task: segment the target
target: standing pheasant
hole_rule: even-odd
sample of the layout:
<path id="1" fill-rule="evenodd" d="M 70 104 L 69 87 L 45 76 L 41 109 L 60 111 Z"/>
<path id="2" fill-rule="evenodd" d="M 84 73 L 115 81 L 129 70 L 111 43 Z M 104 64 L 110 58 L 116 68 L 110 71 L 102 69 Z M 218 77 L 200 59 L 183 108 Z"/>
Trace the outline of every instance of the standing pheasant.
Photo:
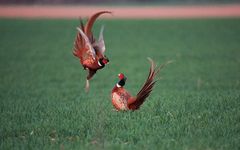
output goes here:
<path id="1" fill-rule="evenodd" d="M 77 27 L 78 32 L 74 43 L 74 49 L 73 54 L 80 59 L 80 62 L 85 70 L 87 70 L 88 74 L 86 78 L 86 84 L 85 89 L 87 93 L 89 90 L 89 85 L 90 87 L 89 81 L 94 75 L 97 71 L 98 70 L 104 68 L 107 63 L 108 65 L 109 59 L 104 55 L 105 51 L 105 45 L 103 37 L 103 32 L 104 28 L 102 27 L 99 35 L 99 39 L 97 41 L 94 37 L 92 33 L 92 27 L 95 21 L 101 14 L 110 13 L 112 12 L 107 11 L 102 11 L 96 13 L 90 17 L 88 21 L 87 20 L 86 25 L 84 25 L 81 19 L 81 23 L 80 27 Z"/>
<path id="2" fill-rule="evenodd" d="M 131 96 L 129 92 L 124 88 L 125 83 L 127 78 L 121 73 L 117 76 L 119 77 L 119 81 L 114 87 L 111 94 L 112 102 L 113 106 L 118 110 L 125 110 L 123 111 L 130 110 L 135 110 L 139 109 L 141 105 L 145 102 L 146 98 L 148 97 L 153 89 L 154 85 L 156 82 L 155 78 L 158 73 L 159 73 L 160 69 L 164 67 L 166 64 L 159 66 L 161 67 L 156 67 L 156 66 L 152 59 L 148 58 L 151 64 L 150 70 L 147 79 L 141 89 L 136 96 Z"/>

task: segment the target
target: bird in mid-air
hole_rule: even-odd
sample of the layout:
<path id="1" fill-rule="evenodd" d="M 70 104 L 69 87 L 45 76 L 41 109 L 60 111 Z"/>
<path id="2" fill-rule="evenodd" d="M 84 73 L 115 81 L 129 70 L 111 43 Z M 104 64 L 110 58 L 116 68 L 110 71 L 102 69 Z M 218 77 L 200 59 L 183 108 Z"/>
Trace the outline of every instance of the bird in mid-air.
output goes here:
<path id="1" fill-rule="evenodd" d="M 73 54 L 80 59 L 80 63 L 81 63 L 84 69 L 88 71 L 88 74 L 86 78 L 86 84 L 85 89 L 87 93 L 89 90 L 89 85 L 90 87 L 89 81 L 94 75 L 97 71 L 98 70 L 104 68 L 107 63 L 108 65 L 109 59 L 104 55 L 105 51 L 105 45 L 103 37 L 103 29 L 104 31 L 103 25 L 100 31 L 99 38 L 98 40 L 95 39 L 92 32 L 92 27 L 97 18 L 101 15 L 107 13 L 112 13 L 109 11 L 101 11 L 92 15 L 88 20 L 85 25 L 83 23 L 81 19 L 81 25 L 77 28 L 78 32 L 74 43 L 74 49 Z"/>
<path id="2" fill-rule="evenodd" d="M 126 80 L 127 79 L 125 75 L 121 73 L 119 74 L 118 75 L 119 80 L 112 90 L 111 95 L 112 103 L 116 110 L 120 111 L 120 110 L 124 111 L 129 110 L 135 110 L 139 109 L 141 105 L 145 102 L 146 99 L 150 94 L 153 89 L 154 85 L 156 82 L 155 77 L 166 64 L 161 65 L 160 67 L 156 67 L 156 66 L 152 59 L 148 58 L 151 64 L 149 74 L 146 81 L 145 82 L 141 89 L 136 96 L 132 96 L 124 87 Z"/>

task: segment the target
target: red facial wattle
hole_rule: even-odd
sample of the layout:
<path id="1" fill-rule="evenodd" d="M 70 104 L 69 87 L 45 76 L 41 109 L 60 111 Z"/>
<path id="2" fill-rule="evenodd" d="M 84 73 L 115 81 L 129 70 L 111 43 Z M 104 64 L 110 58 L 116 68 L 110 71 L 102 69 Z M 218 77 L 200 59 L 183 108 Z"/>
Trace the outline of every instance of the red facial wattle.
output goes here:
<path id="1" fill-rule="evenodd" d="M 108 60 L 107 59 L 103 59 L 103 63 L 106 64 L 108 63 Z"/>
<path id="2" fill-rule="evenodd" d="M 123 73 L 119 73 L 121 74 L 118 74 L 118 76 L 120 80 L 124 79 L 124 77 L 125 77 Z"/>

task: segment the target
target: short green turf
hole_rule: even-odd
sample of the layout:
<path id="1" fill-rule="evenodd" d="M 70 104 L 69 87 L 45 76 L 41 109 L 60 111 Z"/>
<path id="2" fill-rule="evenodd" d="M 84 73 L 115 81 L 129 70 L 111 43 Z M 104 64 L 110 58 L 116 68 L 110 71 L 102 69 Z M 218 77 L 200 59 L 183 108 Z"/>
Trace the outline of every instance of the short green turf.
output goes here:
<path id="1" fill-rule="evenodd" d="M 235 150 L 240 149 L 240 43 L 240 18 L 230 19 L 203 19 L 181 20 L 101 20 L 97 21 L 94 27 L 94 32 L 97 36 L 101 25 L 105 25 L 106 54 L 110 60 L 110 65 L 99 71 L 91 82 L 90 94 L 84 93 L 85 78 L 86 74 L 79 62 L 72 54 L 73 43 L 76 33 L 77 20 L 34 20 L 0 19 L 0 145 L 0 149 L 119 149 L 139 149 L 200 150 Z M 117 81 L 117 73 L 124 72 L 128 79 L 125 87 L 133 94 L 137 93 L 147 76 L 149 69 L 147 57 L 151 57 L 159 65 L 170 60 L 175 61 L 163 69 L 160 75 L 161 79 L 156 85 L 152 93 L 140 110 L 133 112 L 114 112 L 110 97 L 111 90 Z"/>

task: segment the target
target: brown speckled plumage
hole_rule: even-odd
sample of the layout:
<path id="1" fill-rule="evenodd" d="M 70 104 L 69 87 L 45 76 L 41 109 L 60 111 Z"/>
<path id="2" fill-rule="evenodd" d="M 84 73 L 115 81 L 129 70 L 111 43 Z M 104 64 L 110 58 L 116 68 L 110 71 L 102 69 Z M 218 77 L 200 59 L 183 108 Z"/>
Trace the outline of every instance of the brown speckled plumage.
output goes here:
<path id="1" fill-rule="evenodd" d="M 104 66 L 109 62 L 108 58 L 104 55 L 105 49 L 104 41 L 102 36 L 103 28 L 100 33 L 102 38 L 97 41 L 94 37 L 92 33 L 92 29 L 93 25 L 96 20 L 101 14 L 110 13 L 112 12 L 107 11 L 102 11 L 96 13 L 90 17 L 88 21 L 87 21 L 85 26 L 82 21 L 81 19 L 80 22 L 80 26 L 77 28 L 78 32 L 74 43 L 74 47 L 73 54 L 80 59 L 80 63 L 82 64 L 83 68 L 87 70 L 88 72 L 86 84 L 86 91 L 90 90 L 89 89 L 89 81 L 94 75 L 97 71 L 98 70 L 104 68 Z"/>
<path id="2" fill-rule="evenodd" d="M 156 67 L 156 66 L 152 59 L 148 58 L 151 64 L 148 77 L 147 78 L 141 89 L 136 96 L 132 96 L 123 88 L 125 87 L 118 87 L 117 85 L 113 88 L 111 96 L 112 98 L 112 102 L 114 106 L 117 110 L 135 110 L 139 109 L 141 105 L 145 102 L 146 98 L 149 96 L 153 89 L 154 85 L 155 84 L 157 80 L 155 79 L 157 75 L 160 71 L 167 63 L 160 66 L 161 67 Z M 122 105 L 125 104 L 127 105 Z"/>

